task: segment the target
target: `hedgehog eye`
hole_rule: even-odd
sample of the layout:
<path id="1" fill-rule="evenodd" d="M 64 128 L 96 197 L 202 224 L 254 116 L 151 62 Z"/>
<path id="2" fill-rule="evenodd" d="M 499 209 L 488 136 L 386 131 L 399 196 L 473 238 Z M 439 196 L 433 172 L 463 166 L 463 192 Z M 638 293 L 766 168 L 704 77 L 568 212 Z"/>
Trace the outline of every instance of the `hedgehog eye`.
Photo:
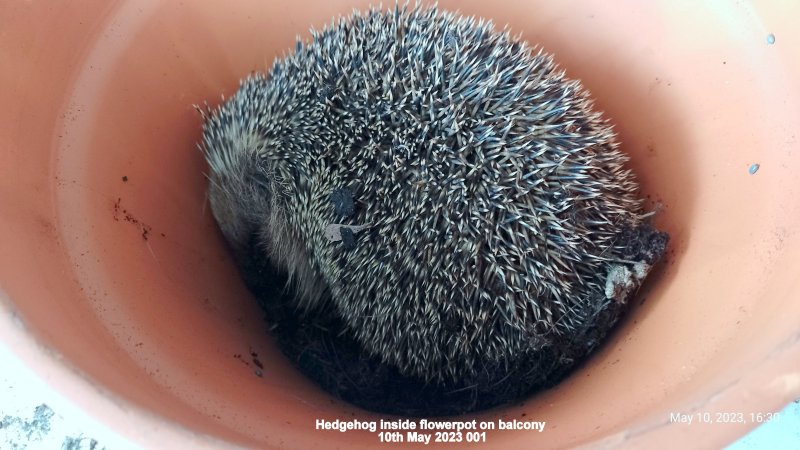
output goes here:
<path id="1" fill-rule="evenodd" d="M 255 166 L 249 171 L 248 176 L 254 186 L 267 191 L 271 190 L 272 177 L 270 175 L 271 171 L 265 158 L 259 157 L 256 162 Z"/>
<path id="2" fill-rule="evenodd" d="M 251 174 L 250 178 L 254 185 L 267 190 L 269 189 L 269 179 L 266 174 L 260 171 L 258 171 Z"/>

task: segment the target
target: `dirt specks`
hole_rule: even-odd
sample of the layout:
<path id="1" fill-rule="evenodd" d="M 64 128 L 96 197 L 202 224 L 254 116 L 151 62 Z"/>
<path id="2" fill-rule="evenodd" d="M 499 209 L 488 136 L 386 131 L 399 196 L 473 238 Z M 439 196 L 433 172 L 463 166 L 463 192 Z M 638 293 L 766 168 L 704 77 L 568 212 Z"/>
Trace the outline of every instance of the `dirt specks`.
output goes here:
<path id="1" fill-rule="evenodd" d="M 121 206 L 121 198 L 118 197 L 113 206 L 113 217 L 116 222 L 124 221 L 137 226 L 140 230 L 142 239 L 146 241 L 149 239 L 149 236 L 152 231 L 152 227 L 142 222 L 134 216 L 126 209 Z"/>
<path id="2" fill-rule="evenodd" d="M 245 365 L 249 367 L 250 365 L 251 364 L 244 359 L 242 354 L 240 354 L 238 353 L 233 355 L 234 358 L 239 360 L 240 361 Z"/>
<path id="3" fill-rule="evenodd" d="M 255 366 L 254 372 L 257 377 L 262 378 L 264 374 L 264 367 L 262 363 L 258 358 L 258 354 L 251 349 L 250 352 L 250 362 L 241 353 L 237 353 L 232 356 L 242 362 L 245 366 L 250 367 Z"/>
<path id="4" fill-rule="evenodd" d="M 260 369 L 264 369 L 263 365 L 258 358 L 258 354 L 256 352 L 252 351 L 251 350 L 252 363 Z"/>

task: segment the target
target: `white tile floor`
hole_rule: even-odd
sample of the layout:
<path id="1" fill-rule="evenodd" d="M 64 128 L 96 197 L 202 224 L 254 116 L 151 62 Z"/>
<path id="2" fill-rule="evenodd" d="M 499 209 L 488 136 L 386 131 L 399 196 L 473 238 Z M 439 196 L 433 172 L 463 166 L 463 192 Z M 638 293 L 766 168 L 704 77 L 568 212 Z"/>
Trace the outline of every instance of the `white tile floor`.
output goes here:
<path id="1" fill-rule="evenodd" d="M 132 450 L 138 448 L 115 434 L 109 429 L 74 406 L 68 400 L 57 393 L 16 358 L 4 345 L 0 342 L 0 413 L 0 450 Z"/>
<path id="2" fill-rule="evenodd" d="M 67 400 L 55 392 L 16 359 L 4 346 L 0 344 L 0 437 L 0 450 L 103 450 L 125 450 L 138 448 L 116 435 L 104 426 L 69 404 Z M 780 420 L 763 425 L 730 446 L 728 450 L 765 449 L 800 449 L 800 403 L 793 402 L 782 411 Z"/>

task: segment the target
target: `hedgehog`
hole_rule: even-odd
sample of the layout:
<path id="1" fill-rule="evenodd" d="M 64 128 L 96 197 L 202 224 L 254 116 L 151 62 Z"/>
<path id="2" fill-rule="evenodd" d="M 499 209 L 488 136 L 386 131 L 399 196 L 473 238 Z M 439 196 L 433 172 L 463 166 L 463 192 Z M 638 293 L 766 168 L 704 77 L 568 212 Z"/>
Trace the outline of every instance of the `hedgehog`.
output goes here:
<path id="1" fill-rule="evenodd" d="M 240 266 L 255 251 L 286 276 L 298 314 L 323 310 L 341 320 L 343 330 L 371 357 L 425 383 L 454 386 L 479 380 L 498 384 L 515 369 L 544 381 L 565 372 L 598 345 L 665 250 L 667 235 L 652 228 L 635 180 L 609 121 L 594 109 L 593 100 L 580 81 L 568 78 L 549 53 L 493 26 L 491 21 L 418 6 L 371 10 L 334 21 L 275 62 L 267 73 L 254 73 L 243 79 L 236 93 L 217 107 L 201 107 L 204 122 L 200 147 L 209 165 L 208 195 L 213 215 Z"/>

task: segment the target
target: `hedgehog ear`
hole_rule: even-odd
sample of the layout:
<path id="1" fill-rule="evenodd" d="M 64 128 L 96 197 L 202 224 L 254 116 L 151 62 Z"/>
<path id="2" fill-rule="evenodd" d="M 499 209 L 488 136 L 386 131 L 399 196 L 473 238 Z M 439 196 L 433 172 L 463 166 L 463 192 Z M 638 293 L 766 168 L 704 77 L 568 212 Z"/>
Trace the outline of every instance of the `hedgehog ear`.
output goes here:
<path id="1" fill-rule="evenodd" d="M 255 149 L 256 155 L 255 165 L 249 170 L 248 177 L 253 183 L 253 184 L 265 189 L 269 189 L 271 181 L 270 179 L 267 159 L 264 155 L 263 148 L 259 148 Z"/>

